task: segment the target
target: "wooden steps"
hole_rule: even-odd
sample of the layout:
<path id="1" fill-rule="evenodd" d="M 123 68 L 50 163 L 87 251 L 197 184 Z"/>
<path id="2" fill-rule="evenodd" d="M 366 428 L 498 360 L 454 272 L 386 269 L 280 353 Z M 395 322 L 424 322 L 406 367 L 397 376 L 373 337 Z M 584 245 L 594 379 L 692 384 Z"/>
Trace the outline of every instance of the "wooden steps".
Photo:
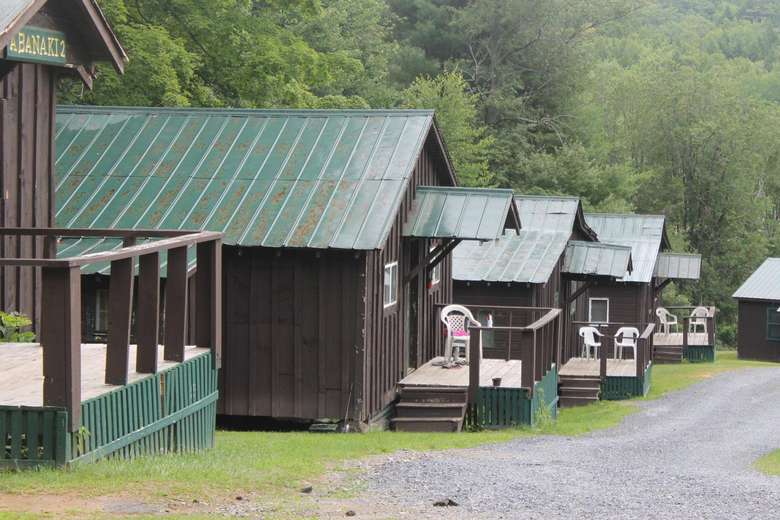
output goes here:
<path id="1" fill-rule="evenodd" d="M 598 401 L 601 387 L 601 382 L 599 377 L 585 376 L 559 376 L 559 404 L 561 408 L 586 405 Z"/>
<path id="2" fill-rule="evenodd" d="M 661 345 L 654 346 L 653 361 L 660 364 L 669 363 L 681 363 L 683 359 L 683 346 L 671 346 Z"/>
<path id="3" fill-rule="evenodd" d="M 456 432 L 461 431 L 467 406 L 467 388 L 457 387 L 404 386 L 400 392 L 400 400 L 396 405 L 396 417 L 391 420 L 391 424 L 396 431 L 418 432 Z"/>

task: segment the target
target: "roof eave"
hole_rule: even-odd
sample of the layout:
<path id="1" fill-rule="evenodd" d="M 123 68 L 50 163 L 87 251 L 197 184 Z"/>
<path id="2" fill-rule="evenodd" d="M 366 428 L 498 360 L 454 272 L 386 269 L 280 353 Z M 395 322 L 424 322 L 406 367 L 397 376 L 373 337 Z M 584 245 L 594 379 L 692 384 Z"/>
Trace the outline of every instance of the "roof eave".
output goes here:
<path id="1" fill-rule="evenodd" d="M 97 32 L 97 33 L 104 45 L 105 57 L 109 59 L 117 73 L 124 74 L 125 66 L 129 61 L 128 57 L 101 9 L 99 7 L 94 0 L 80 0 L 83 12 L 89 18 Z"/>

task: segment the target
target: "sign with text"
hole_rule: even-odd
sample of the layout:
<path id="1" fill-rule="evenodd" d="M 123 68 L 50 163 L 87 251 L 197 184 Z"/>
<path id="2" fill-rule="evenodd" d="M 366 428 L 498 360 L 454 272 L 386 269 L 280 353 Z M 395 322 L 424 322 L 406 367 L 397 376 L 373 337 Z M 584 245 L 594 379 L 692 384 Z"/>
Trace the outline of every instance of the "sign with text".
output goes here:
<path id="1" fill-rule="evenodd" d="M 27 26 L 18 32 L 5 49 L 5 57 L 10 60 L 42 63 L 58 65 L 63 65 L 67 64 L 66 51 L 66 38 L 64 33 L 57 31 L 31 26 Z"/>

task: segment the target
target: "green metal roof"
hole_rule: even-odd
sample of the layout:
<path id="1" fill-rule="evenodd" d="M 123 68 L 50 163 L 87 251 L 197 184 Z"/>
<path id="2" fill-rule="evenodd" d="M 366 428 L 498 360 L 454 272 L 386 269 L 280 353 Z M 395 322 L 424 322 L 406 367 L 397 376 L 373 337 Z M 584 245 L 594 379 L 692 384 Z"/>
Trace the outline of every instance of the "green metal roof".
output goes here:
<path id="1" fill-rule="evenodd" d="M 582 234 L 595 240 L 596 236 L 595 232 L 586 224 L 580 200 L 575 197 L 559 196 L 517 195 L 515 199 L 523 229 L 542 231 L 557 231 L 571 234 L 578 229 Z"/>
<path id="2" fill-rule="evenodd" d="M 57 225 L 62 227 L 206 230 L 224 232 L 226 245 L 371 250 L 382 246 L 394 221 L 422 146 L 431 132 L 435 132 L 433 112 L 413 110 L 377 111 L 232 110 L 94 107 L 58 107 L 56 130 L 56 175 Z M 111 248 L 111 242 L 79 240 L 61 244 L 68 256 Z"/>
<path id="3" fill-rule="evenodd" d="M 622 278 L 625 274 L 633 269 L 631 254 L 631 247 L 582 241 L 569 241 L 566 248 L 564 260 L 563 273 L 588 276 L 601 276 L 613 278 Z"/>
<path id="4" fill-rule="evenodd" d="M 453 279 L 461 281 L 508 282 L 541 284 L 548 281 L 566 246 L 568 235 L 564 233 L 546 232 L 522 229 L 517 235 L 509 229 L 500 239 L 482 243 L 476 242 L 463 242 L 453 250 Z"/>
<path id="5" fill-rule="evenodd" d="M 740 299 L 757 300 L 780 301 L 780 258 L 767 258 L 761 266 L 757 269 L 751 275 L 733 295 L 733 298 Z"/>
<path id="6" fill-rule="evenodd" d="M 668 248 L 669 244 L 665 229 L 665 217 L 661 215 L 615 214 L 585 214 L 586 222 L 598 233 L 599 241 L 603 243 L 628 246 L 632 247 L 632 259 L 634 270 L 623 277 L 620 281 L 628 282 L 649 283 L 653 277 L 658 256 L 662 248 Z"/>
<path id="7" fill-rule="evenodd" d="M 418 187 L 410 214 L 404 229 L 404 236 L 411 237 L 444 238 L 455 238 L 463 240 L 493 240 L 500 236 L 506 226 L 518 228 L 517 214 L 513 199 L 513 191 L 506 189 L 491 189 L 444 187 Z"/>
<path id="8" fill-rule="evenodd" d="M 655 270 L 655 276 L 659 278 L 698 280 L 700 277 L 701 263 L 701 256 L 697 254 L 674 253 L 664 252 L 659 254 Z"/>

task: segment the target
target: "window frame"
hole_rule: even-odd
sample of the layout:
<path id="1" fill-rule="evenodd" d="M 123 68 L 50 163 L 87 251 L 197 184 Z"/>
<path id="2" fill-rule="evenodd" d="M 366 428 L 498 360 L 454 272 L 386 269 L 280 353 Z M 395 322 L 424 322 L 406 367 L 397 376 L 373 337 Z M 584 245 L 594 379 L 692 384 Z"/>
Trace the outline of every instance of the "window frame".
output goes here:
<path id="1" fill-rule="evenodd" d="M 780 312 L 778 312 L 778 305 L 775 304 L 767 307 L 766 314 L 766 337 L 767 341 L 780 342 Z M 773 327 L 777 328 L 779 333 L 776 335 L 771 334 L 771 330 Z M 771 321 L 770 318 L 774 318 L 774 321 Z"/>
<path id="2" fill-rule="evenodd" d="M 393 307 L 398 304 L 398 272 L 399 261 L 394 261 L 389 263 L 385 264 L 383 272 L 383 308 L 388 309 Z M 387 301 L 387 288 L 390 287 L 390 301 Z M 388 272 L 391 273 L 391 283 L 387 284 Z"/>
<path id="3" fill-rule="evenodd" d="M 609 323 L 610 313 L 610 302 L 609 298 L 603 297 L 592 297 L 588 299 L 588 321 L 591 323 L 598 323 L 600 324 Z M 593 301 L 606 302 L 606 318 L 604 321 L 598 320 L 593 319 Z"/>
<path id="4" fill-rule="evenodd" d="M 109 289 L 100 287 L 94 290 L 94 323 L 93 325 L 95 333 L 107 333 L 109 325 L 108 322 L 109 316 L 108 303 L 110 298 Z"/>

